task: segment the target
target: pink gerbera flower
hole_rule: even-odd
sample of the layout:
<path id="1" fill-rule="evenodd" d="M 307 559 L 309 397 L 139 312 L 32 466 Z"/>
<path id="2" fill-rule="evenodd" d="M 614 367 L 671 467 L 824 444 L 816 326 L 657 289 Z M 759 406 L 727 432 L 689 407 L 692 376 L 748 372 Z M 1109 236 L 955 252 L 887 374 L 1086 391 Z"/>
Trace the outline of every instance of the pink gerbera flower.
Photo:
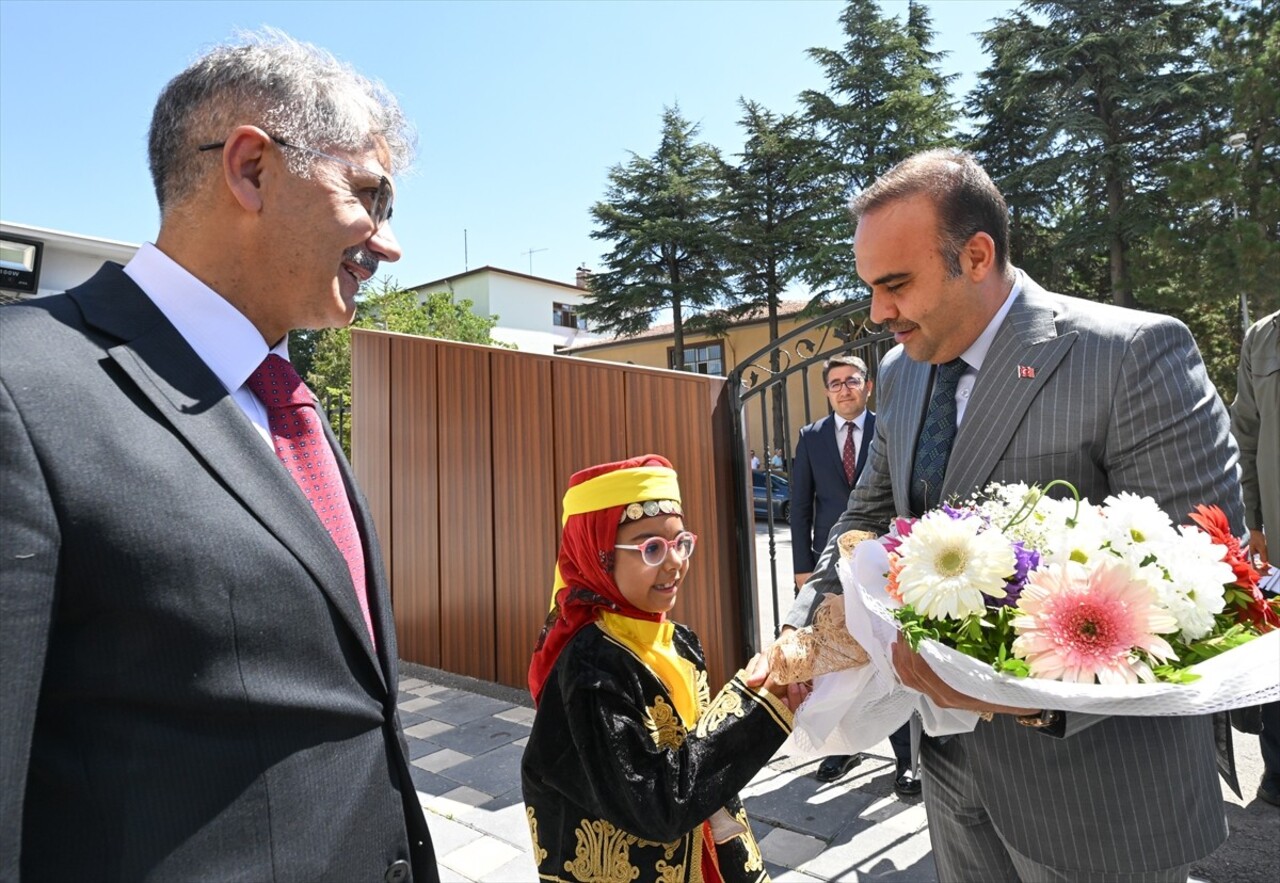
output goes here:
<path id="1" fill-rule="evenodd" d="M 1116 557 L 1086 568 L 1077 564 L 1054 565 L 1033 573 L 1022 592 L 1012 625 L 1018 636 L 1011 647 L 1014 655 L 1027 661 L 1033 677 L 1082 683 L 1121 684 L 1155 680 L 1149 666 L 1135 651 L 1143 651 L 1158 662 L 1177 656 L 1160 633 L 1176 632 L 1178 622 L 1158 605 L 1155 590 L 1136 575 L 1126 562 Z"/>

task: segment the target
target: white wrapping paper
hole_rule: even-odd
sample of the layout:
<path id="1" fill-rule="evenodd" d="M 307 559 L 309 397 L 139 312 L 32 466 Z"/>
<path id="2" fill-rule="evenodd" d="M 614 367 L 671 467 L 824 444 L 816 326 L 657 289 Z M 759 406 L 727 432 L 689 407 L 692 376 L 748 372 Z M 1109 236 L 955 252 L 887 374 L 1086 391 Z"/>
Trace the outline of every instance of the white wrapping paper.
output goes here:
<path id="1" fill-rule="evenodd" d="M 899 629 L 890 611 L 895 604 L 885 592 L 888 558 L 879 542 L 864 542 L 855 549 L 851 558 L 838 562 L 838 572 L 843 586 L 848 630 L 867 651 L 872 664 L 816 678 L 812 694 L 797 712 L 792 743 L 800 753 L 813 755 L 848 754 L 870 749 L 902 725 L 914 710 L 920 713 L 926 733 L 937 735 L 972 731 L 978 720 L 977 713 L 941 708 L 922 695 L 898 684 L 891 664 L 891 648 Z M 995 672 L 990 665 L 933 641 L 922 641 L 918 650 L 937 674 L 954 689 L 994 704 L 1104 714 L 1171 716 L 1204 714 L 1280 700 L 1280 629 L 1190 668 L 1201 679 L 1189 684 L 1086 685 L 1032 678 L 1017 678 Z"/>

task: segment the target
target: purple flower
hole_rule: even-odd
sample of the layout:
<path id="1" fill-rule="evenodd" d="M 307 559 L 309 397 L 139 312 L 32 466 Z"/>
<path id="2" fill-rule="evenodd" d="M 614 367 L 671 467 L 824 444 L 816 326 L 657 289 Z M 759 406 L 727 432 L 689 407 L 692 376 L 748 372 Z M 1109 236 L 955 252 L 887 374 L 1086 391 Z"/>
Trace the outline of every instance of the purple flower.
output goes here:
<path id="1" fill-rule="evenodd" d="M 998 607 L 1016 605 L 1029 574 L 1039 566 L 1040 560 L 1040 552 L 1027 548 L 1018 540 L 1012 544 L 1015 555 L 1015 567 L 1013 577 L 1005 584 L 1006 596 L 1001 599 L 994 599 L 989 606 Z"/>

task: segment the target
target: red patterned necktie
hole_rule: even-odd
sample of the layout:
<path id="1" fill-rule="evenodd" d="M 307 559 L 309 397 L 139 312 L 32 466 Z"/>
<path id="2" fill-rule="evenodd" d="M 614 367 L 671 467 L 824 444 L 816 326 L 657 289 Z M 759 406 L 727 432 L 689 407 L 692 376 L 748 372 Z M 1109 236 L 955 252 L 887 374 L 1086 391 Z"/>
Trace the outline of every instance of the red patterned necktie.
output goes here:
<path id="1" fill-rule="evenodd" d="M 245 383 L 266 407 L 269 427 L 277 455 L 309 501 L 317 515 L 346 561 L 361 609 L 372 640 L 376 643 L 367 594 L 364 554 L 360 537 L 336 459 L 325 434 L 310 391 L 288 360 L 271 353 Z"/>
<path id="2" fill-rule="evenodd" d="M 845 424 L 845 441 L 843 447 L 843 465 L 847 482 L 851 487 L 854 482 L 856 455 L 854 440 L 854 424 L 848 420 Z"/>

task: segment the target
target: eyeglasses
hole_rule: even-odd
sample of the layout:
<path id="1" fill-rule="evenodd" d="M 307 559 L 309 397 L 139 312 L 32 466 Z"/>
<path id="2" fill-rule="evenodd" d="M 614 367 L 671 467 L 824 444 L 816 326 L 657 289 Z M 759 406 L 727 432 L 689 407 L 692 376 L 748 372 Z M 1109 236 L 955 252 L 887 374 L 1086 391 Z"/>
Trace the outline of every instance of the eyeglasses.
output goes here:
<path id="1" fill-rule="evenodd" d="M 670 551 L 674 549 L 682 561 L 687 561 L 693 553 L 697 538 L 695 534 L 687 531 L 683 531 L 670 541 L 659 537 L 653 537 L 638 545 L 630 545 L 616 544 L 614 548 L 628 550 L 639 551 L 645 564 L 651 567 L 657 567 L 663 564 L 666 560 Z"/>
<path id="2" fill-rule="evenodd" d="M 272 141 L 282 147 L 299 150 L 324 159 L 339 163 L 378 179 L 378 185 L 371 203 L 365 206 L 376 230 L 392 218 L 394 193 L 391 183 L 386 176 L 342 158 L 307 147 L 290 143 L 269 134 Z M 225 141 L 200 145 L 197 149 L 202 152 L 219 149 L 225 147 Z"/>
<path id="3" fill-rule="evenodd" d="M 864 377 L 860 376 L 851 376 L 843 381 L 837 380 L 833 380 L 828 383 L 826 387 L 831 393 L 838 393 L 842 387 L 852 390 L 857 390 L 864 386 L 866 381 Z"/>

